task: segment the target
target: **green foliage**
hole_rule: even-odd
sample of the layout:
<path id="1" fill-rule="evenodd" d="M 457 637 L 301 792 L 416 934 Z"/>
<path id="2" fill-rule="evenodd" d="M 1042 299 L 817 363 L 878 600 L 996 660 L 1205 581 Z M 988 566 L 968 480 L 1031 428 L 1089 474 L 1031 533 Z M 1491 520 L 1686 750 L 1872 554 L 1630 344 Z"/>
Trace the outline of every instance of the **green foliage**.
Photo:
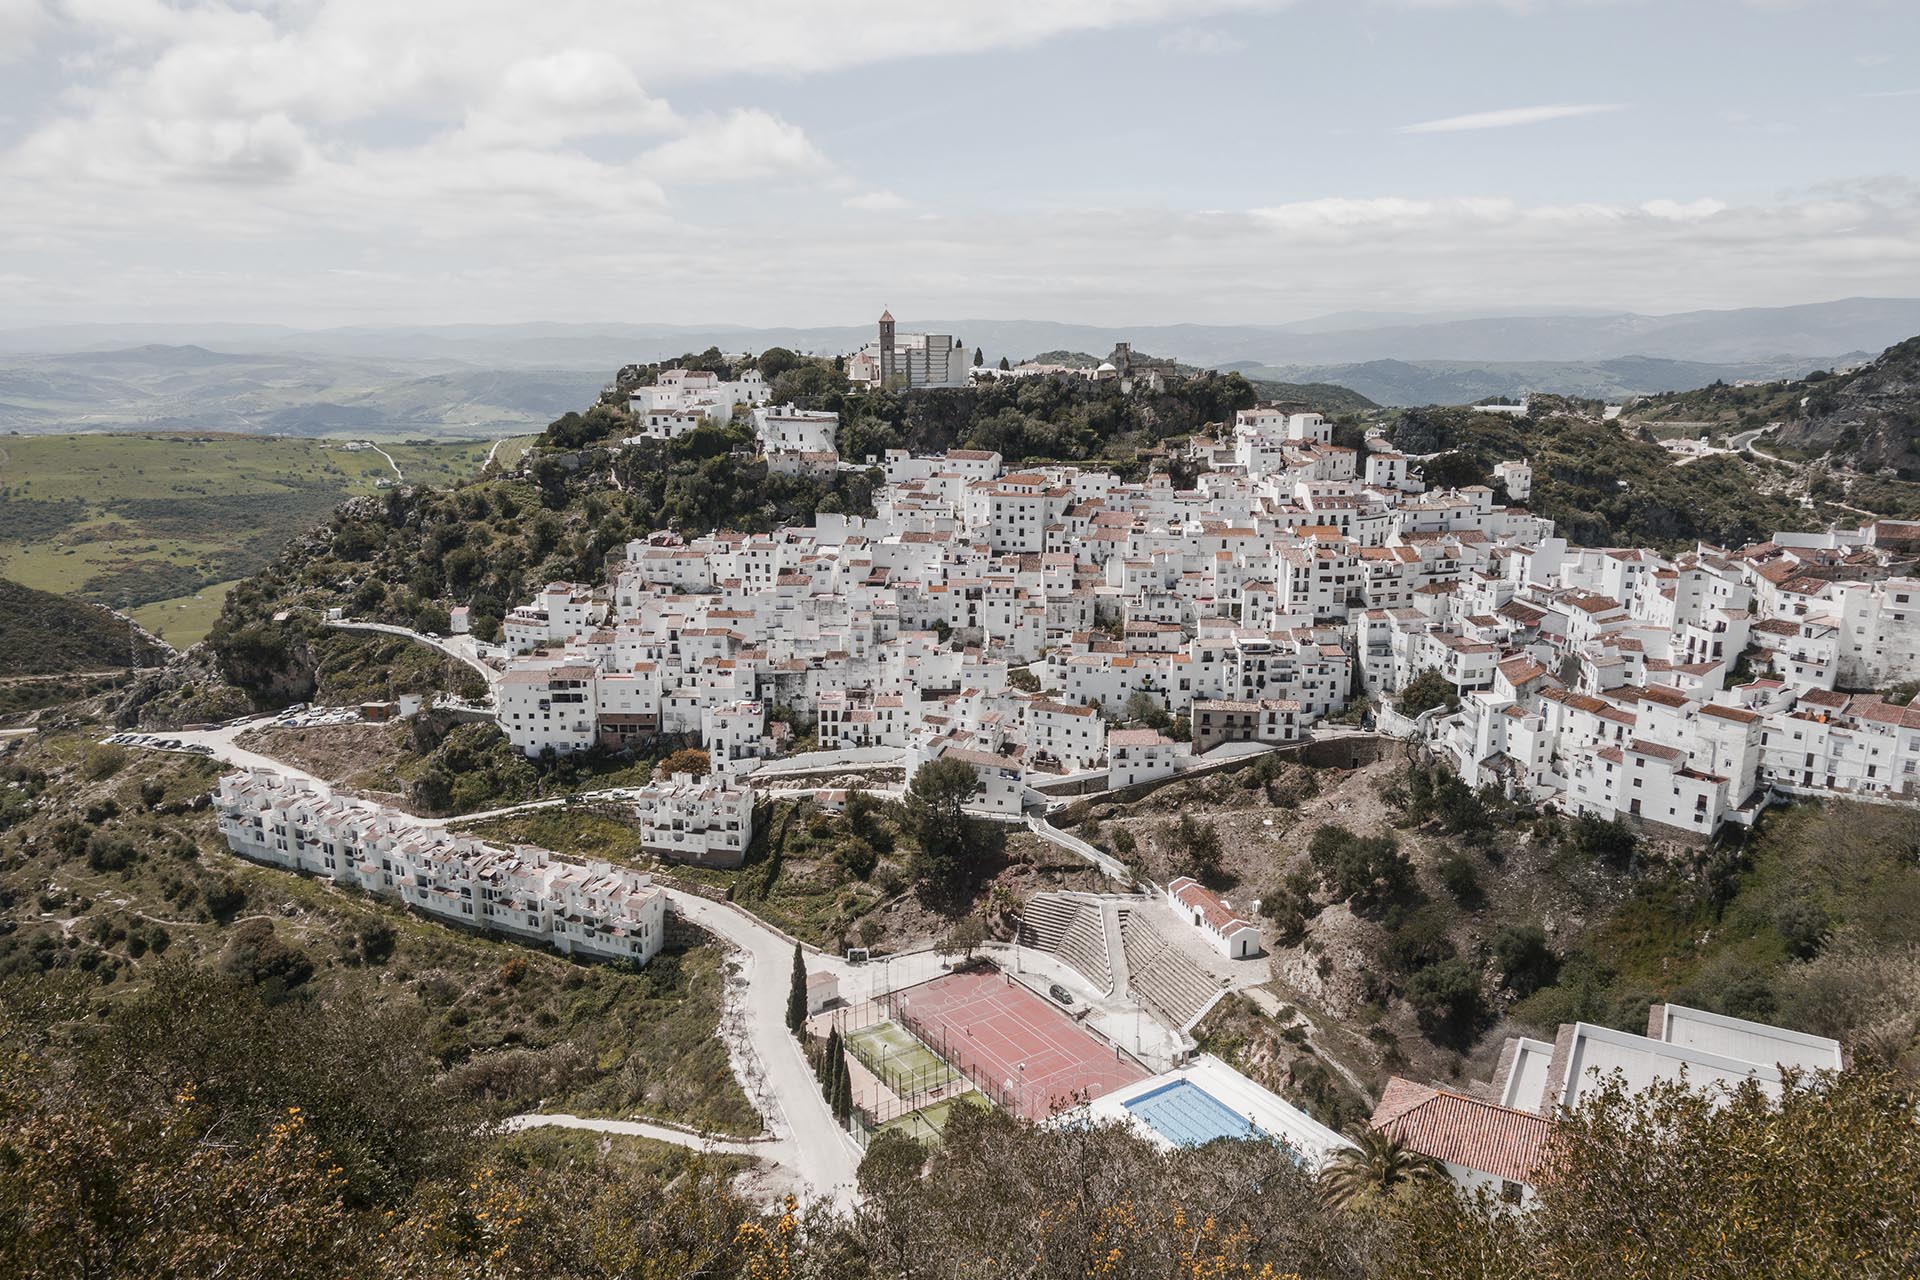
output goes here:
<path id="1" fill-rule="evenodd" d="M 1485 902 L 1485 892 L 1473 859 L 1455 850 L 1447 854 L 1438 862 L 1437 871 L 1441 883 L 1463 908 L 1476 911 Z"/>
<path id="2" fill-rule="evenodd" d="M 1403 687 L 1398 696 L 1398 709 L 1404 715 L 1413 717 L 1433 708 L 1443 706 L 1450 713 L 1458 708 L 1459 699 L 1455 687 L 1436 669 L 1427 668 L 1418 673 Z"/>
<path id="3" fill-rule="evenodd" d="M 1647 545 L 1671 552 L 1690 549 L 1697 541 L 1736 546 L 1765 538 L 1776 530 L 1809 528 L 1819 520 L 1785 495 L 1758 492 L 1753 465 L 1731 456 L 1712 456 L 1681 468 L 1659 444 L 1627 437 L 1616 425 L 1553 396 L 1533 396 L 1528 417 L 1516 419 L 1464 409 L 1406 410 L 1394 428 L 1395 445 L 1410 453 L 1442 452 L 1427 468 L 1428 481 L 1486 483 L 1493 466 L 1503 459 L 1526 458 L 1534 469 L 1530 508 L 1555 521 L 1556 531 L 1578 545 Z"/>
<path id="4" fill-rule="evenodd" d="M 786 1016 L 788 1030 L 798 1034 L 804 1025 L 808 1015 L 807 974 L 803 950 L 797 942 L 794 947 L 792 968 Z"/>
<path id="5" fill-rule="evenodd" d="M 1212 823 L 1197 819 L 1190 813 L 1183 813 L 1178 820 L 1168 825 L 1164 838 L 1169 847 L 1181 857 L 1187 873 L 1202 881 L 1216 881 L 1221 872 L 1223 852 L 1219 835 Z"/>
<path id="6" fill-rule="evenodd" d="M 918 845 L 908 867 L 914 878 L 935 889 L 950 889 L 972 882 L 985 870 L 989 859 L 998 853 L 997 831 L 988 821 L 968 815 L 963 808 L 983 787 L 974 767 L 949 755 L 920 766 L 911 780 L 904 806 L 905 820 Z"/>
<path id="7" fill-rule="evenodd" d="M 538 776 L 532 765 L 516 751 L 503 733 L 494 724 L 462 724 L 452 729 L 420 766 L 413 783 L 413 800 L 419 807 L 432 814 L 471 813 L 504 806 L 532 797 L 538 786 Z"/>
<path id="8" fill-rule="evenodd" d="M 1412 865 L 1391 834 L 1360 836 L 1342 826 L 1330 823 L 1316 831 L 1309 845 L 1309 857 L 1325 891 L 1337 902 L 1349 902 L 1355 911 L 1364 914 L 1377 911 L 1414 893 L 1416 886 Z"/>
<path id="9" fill-rule="evenodd" d="M 1462 1046 L 1470 1040 L 1475 1023 L 1483 1011 L 1483 999 L 1479 979 L 1465 962 L 1454 957 L 1417 970 L 1406 983 L 1405 998 L 1415 1013 L 1422 1031 L 1437 1043 Z"/>
<path id="10" fill-rule="evenodd" d="M 1832 1080 L 1802 1080 L 1786 1087 L 1777 1105 L 1752 1085 L 1716 1097 L 1686 1083 L 1664 1082 L 1636 1095 L 1617 1078 L 1592 1091 L 1556 1129 L 1552 1176 L 1538 1179 L 1539 1204 L 1527 1213 L 1504 1212 L 1497 1202 L 1464 1205 L 1435 1196 L 1403 1219 L 1407 1233 L 1402 1258 L 1421 1275 L 1496 1278 L 1605 1275 L 1630 1280 L 1667 1280 L 1671 1277 L 1893 1275 L 1909 1271 L 1920 1252 L 1920 1138 L 1910 1081 L 1850 1071 Z"/>
<path id="11" fill-rule="evenodd" d="M 1555 981 L 1560 970 L 1560 960 L 1549 945 L 1545 932 L 1538 925 L 1510 925 L 1500 930 L 1492 940 L 1491 953 L 1505 985 L 1516 997 L 1524 998 Z"/>

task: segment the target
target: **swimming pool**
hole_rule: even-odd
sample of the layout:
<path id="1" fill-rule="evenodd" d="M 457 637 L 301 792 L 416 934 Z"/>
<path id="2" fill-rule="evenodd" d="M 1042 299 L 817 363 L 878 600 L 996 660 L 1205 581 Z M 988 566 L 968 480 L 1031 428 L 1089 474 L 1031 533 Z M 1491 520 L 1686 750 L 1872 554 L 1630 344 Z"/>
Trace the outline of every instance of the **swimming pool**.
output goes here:
<path id="1" fill-rule="evenodd" d="M 1187 1080 L 1182 1079 L 1169 1082 L 1124 1103 L 1125 1109 L 1171 1142 L 1181 1147 L 1196 1146 L 1221 1138 L 1244 1139 L 1260 1132 L 1250 1119 L 1235 1112 L 1203 1089 Z"/>

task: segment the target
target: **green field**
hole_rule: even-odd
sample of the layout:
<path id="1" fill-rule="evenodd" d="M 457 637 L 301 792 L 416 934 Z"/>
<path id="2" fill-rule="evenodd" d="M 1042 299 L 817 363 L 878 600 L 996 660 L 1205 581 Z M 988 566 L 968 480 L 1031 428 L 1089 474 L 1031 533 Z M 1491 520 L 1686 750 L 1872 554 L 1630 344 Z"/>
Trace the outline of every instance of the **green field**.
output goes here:
<path id="1" fill-rule="evenodd" d="M 900 1116 L 881 1125 L 876 1133 L 898 1132 L 930 1146 L 937 1143 L 954 1113 L 961 1108 L 983 1108 L 988 1105 L 980 1093 L 968 1091 L 913 1112 Z"/>
<path id="2" fill-rule="evenodd" d="M 914 1038 L 906 1029 L 891 1021 L 885 1021 L 847 1035 L 844 1040 L 850 1052 L 891 1090 L 902 1098 L 949 1083 L 959 1076 L 955 1069 Z"/>
<path id="3" fill-rule="evenodd" d="M 217 618 L 228 592 L 239 580 L 208 585 L 192 595 L 144 604 L 127 611 L 140 625 L 177 649 L 184 649 L 204 638 Z"/>
<path id="4" fill-rule="evenodd" d="M 372 449 L 349 450 L 344 442 L 191 432 L 0 437 L 0 574 L 29 586 L 126 609 L 141 607 L 141 621 L 178 647 L 205 635 L 230 584 L 259 570 L 292 539 L 323 521 L 342 500 L 394 482 L 396 465 L 408 483 L 446 484 L 477 472 L 490 443 L 381 444 L 392 460 Z"/>

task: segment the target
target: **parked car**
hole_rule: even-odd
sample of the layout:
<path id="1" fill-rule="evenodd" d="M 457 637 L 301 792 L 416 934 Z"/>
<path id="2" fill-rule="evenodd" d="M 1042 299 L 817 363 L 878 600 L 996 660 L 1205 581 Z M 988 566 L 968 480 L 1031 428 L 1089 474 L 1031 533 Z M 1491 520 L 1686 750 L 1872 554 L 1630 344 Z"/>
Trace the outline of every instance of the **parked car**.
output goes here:
<path id="1" fill-rule="evenodd" d="M 1049 988 L 1049 993 L 1051 997 L 1064 1006 L 1072 1006 L 1075 1002 L 1073 995 L 1059 983 L 1052 983 Z"/>

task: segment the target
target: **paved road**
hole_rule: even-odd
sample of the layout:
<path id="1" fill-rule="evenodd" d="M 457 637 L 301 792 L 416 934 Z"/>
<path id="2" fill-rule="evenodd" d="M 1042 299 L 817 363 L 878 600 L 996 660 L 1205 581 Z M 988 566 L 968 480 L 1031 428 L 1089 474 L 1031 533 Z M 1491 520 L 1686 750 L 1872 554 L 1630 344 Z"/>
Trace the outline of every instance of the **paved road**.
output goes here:
<path id="1" fill-rule="evenodd" d="M 833 1117 L 798 1043 L 785 1024 L 794 944 L 738 909 L 680 891 L 664 889 L 676 913 L 731 945 L 742 956 L 742 1030 L 761 1075 L 753 1084 L 761 1085 L 776 1104 L 766 1122 L 810 1196 L 831 1199 L 838 1207 L 849 1207 L 855 1194 L 858 1151 L 852 1139 Z"/>
<path id="2" fill-rule="evenodd" d="M 706 1134 L 646 1121 L 588 1118 L 566 1114 L 529 1113 L 510 1117 L 500 1127 L 509 1132 L 545 1127 L 564 1128 L 641 1137 L 697 1150 L 751 1156 L 780 1163 L 780 1143 L 767 1140 L 746 1140 L 723 1135 Z"/>
<path id="3" fill-rule="evenodd" d="M 410 639 L 429 646 L 467 665 L 485 678 L 491 695 L 503 677 L 503 673 L 480 660 L 475 643 L 470 635 L 437 639 L 417 631 L 391 624 L 334 619 L 327 621 L 326 625 L 337 629 L 381 632 Z"/>
<path id="4" fill-rule="evenodd" d="M 256 768 L 273 770 L 288 776 L 314 782 L 322 781 L 309 772 L 291 764 L 238 746 L 234 740 L 250 730 L 272 726 L 272 717 L 258 717 L 211 730 L 179 730 L 153 731 L 155 737 L 178 741 L 184 746 L 203 745 L 211 749 L 212 757 L 239 768 Z M 159 748 L 141 744 L 127 744 L 138 749 L 155 750 Z"/>

